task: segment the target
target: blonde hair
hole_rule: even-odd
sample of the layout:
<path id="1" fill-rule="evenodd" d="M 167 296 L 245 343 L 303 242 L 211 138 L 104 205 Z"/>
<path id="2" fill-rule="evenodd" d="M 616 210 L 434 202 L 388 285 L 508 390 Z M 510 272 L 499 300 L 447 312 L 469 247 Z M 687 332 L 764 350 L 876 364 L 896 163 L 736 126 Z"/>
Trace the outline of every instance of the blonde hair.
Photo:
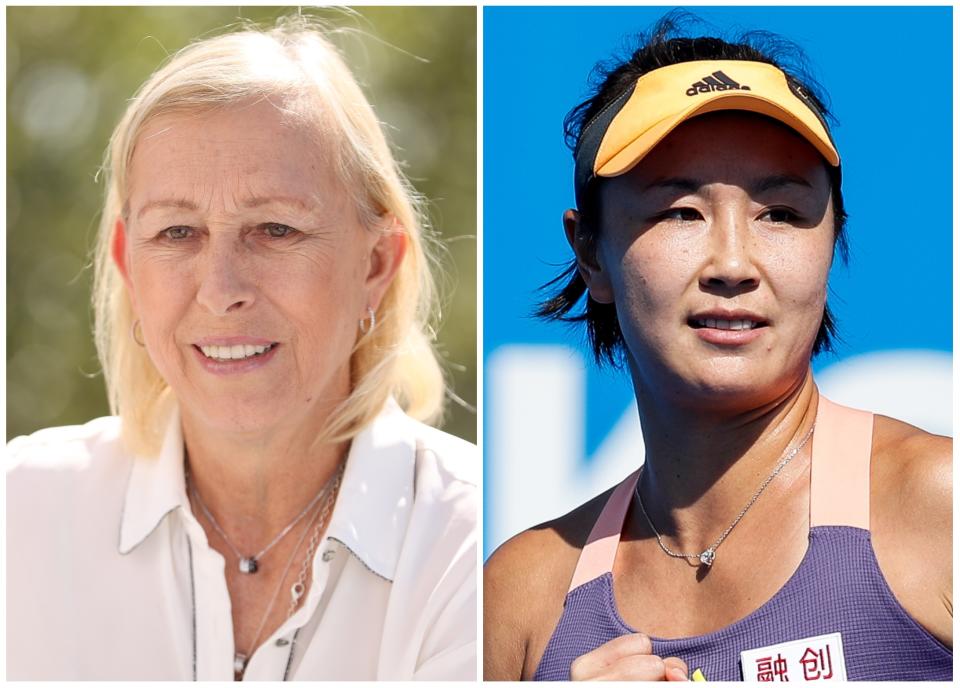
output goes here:
<path id="1" fill-rule="evenodd" d="M 429 422 L 440 417 L 445 395 L 445 381 L 432 343 L 435 294 L 425 223 L 416 193 L 400 171 L 373 110 L 335 47 L 326 39 L 327 30 L 312 18 L 282 18 L 275 29 L 248 28 L 195 42 L 174 55 L 141 86 L 113 132 L 104 159 L 105 196 L 94 261 L 95 342 L 103 369 L 112 413 L 123 417 L 123 439 L 131 450 L 152 455 L 159 451 L 166 418 L 176 400 L 144 349 L 131 337 L 134 313 L 121 276 L 110 255 L 115 221 L 125 214 L 127 172 L 138 137 L 148 123 L 160 115 L 196 113 L 256 100 L 282 100 L 285 113 L 298 117 L 329 145 L 338 174 L 349 190 L 365 224 L 373 231 L 389 216 L 408 237 L 405 256 L 376 313 L 376 328 L 359 338 L 351 356 L 351 392 L 322 427 L 318 441 L 338 441 L 349 439 L 374 418 L 392 394 L 410 416 Z"/>

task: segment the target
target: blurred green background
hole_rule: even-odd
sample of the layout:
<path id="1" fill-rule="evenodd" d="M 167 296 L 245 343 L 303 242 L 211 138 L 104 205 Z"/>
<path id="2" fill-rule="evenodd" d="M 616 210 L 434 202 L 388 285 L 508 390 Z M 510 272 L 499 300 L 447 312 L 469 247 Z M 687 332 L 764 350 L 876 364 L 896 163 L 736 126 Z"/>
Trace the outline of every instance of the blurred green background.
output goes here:
<path id="1" fill-rule="evenodd" d="M 92 338 L 89 297 L 92 274 L 89 265 L 103 188 L 95 179 L 105 145 L 129 98 L 166 57 L 196 38 L 217 33 L 242 19 L 271 24 L 280 16 L 298 12 L 295 8 L 182 7 L 7 7 L 7 439 L 50 426 L 82 423 L 109 412 Z M 472 7 L 367 7 L 354 10 L 302 10 L 345 29 L 333 37 L 370 99 L 411 182 L 429 201 L 429 217 L 445 249 L 446 285 L 438 342 L 454 393 L 466 403 L 449 402 L 444 429 L 471 441 L 476 442 L 476 59 L 476 9 Z"/>

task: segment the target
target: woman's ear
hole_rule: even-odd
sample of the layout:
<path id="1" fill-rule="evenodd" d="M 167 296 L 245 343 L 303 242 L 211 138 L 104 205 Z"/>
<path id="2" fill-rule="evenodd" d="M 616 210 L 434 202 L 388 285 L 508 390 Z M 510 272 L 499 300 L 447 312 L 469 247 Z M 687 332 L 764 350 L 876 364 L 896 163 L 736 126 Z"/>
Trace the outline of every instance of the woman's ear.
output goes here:
<path id="1" fill-rule="evenodd" d="M 569 209 L 564 212 L 563 219 L 564 228 L 568 242 L 575 253 L 579 272 L 587 287 L 591 298 L 598 303 L 609 304 L 614 302 L 613 292 L 607 271 L 603 267 L 597 256 L 595 241 L 590 241 L 583 230 L 581 217 L 579 212 L 573 209 Z"/>
<path id="2" fill-rule="evenodd" d="M 125 223 L 122 217 L 118 217 L 115 222 L 111 245 L 111 256 L 125 283 L 125 284 L 132 303 L 134 299 L 134 295 L 129 275 L 128 255 L 126 250 L 127 244 L 127 233 Z"/>
<path id="3" fill-rule="evenodd" d="M 377 236 L 372 245 L 369 260 L 369 264 L 366 280 L 366 285 L 368 296 L 368 306 L 376 310 L 379 304 L 401 266 L 408 247 L 409 238 L 405 229 L 393 215 L 387 215 L 377 230 Z"/>

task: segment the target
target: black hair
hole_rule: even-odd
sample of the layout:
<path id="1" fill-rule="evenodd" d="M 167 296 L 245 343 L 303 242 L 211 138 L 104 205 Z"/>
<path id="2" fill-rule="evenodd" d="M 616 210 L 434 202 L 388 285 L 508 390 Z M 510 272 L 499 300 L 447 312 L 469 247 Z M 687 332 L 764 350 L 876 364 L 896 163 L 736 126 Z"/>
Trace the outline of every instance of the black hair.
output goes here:
<path id="1" fill-rule="evenodd" d="M 633 85 L 639 77 L 657 68 L 695 60 L 745 60 L 771 64 L 784 72 L 791 89 L 807 102 L 824 124 L 835 119 L 829 111 L 823 89 L 811 75 L 805 55 L 800 47 L 779 35 L 763 31 L 746 32 L 729 41 L 720 38 L 703 36 L 685 37 L 683 25 L 697 20 L 694 16 L 682 10 L 675 10 L 662 17 L 647 34 L 639 34 L 631 43 L 639 46 L 626 58 L 617 58 L 597 64 L 591 75 L 592 95 L 571 110 L 564 119 L 565 142 L 574 152 L 585 128 L 596 115 Z M 600 304 L 590 297 L 574 258 L 558 275 L 540 288 L 549 294 L 534 313 L 543 319 L 585 324 L 587 336 L 597 362 L 620 367 L 624 360 L 625 344 L 616 313 L 615 304 Z M 826 164 L 831 186 L 834 217 L 834 249 L 843 262 L 847 262 L 849 250 L 845 230 L 847 217 L 842 196 L 840 168 Z M 595 247 L 600 225 L 597 181 L 592 181 L 586 187 L 579 202 L 580 234 L 588 249 Z M 833 350 L 837 334 L 836 320 L 826 304 L 811 355 Z"/>

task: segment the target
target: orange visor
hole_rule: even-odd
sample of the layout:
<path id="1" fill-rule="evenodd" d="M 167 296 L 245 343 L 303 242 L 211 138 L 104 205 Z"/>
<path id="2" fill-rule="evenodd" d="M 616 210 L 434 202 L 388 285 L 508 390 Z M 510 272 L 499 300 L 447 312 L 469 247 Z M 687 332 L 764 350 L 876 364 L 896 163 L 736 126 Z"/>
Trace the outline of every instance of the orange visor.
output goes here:
<path id="1" fill-rule="evenodd" d="M 765 115 L 783 123 L 805 138 L 834 167 L 840 166 L 840 158 L 826 124 L 802 89 L 790 84 L 781 70 L 767 63 L 735 60 L 704 60 L 680 63 L 656 69 L 640 77 L 634 85 L 584 126 L 575 155 L 576 163 L 575 181 L 578 203 L 588 182 L 597 177 L 613 177 L 626 173 L 682 122 L 700 114 L 724 110 L 741 110 Z"/>

